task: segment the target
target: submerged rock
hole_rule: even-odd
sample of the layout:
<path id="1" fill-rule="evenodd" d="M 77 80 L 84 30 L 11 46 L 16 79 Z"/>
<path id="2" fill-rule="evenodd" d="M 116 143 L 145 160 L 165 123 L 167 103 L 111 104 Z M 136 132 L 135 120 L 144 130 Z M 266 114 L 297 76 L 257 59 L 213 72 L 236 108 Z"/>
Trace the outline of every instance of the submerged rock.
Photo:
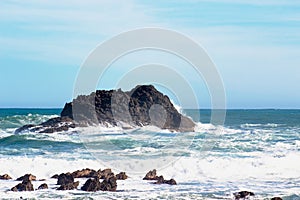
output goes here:
<path id="1" fill-rule="evenodd" d="M 70 103 L 66 103 L 61 113 L 61 116 L 49 120 L 39 125 L 26 125 L 16 130 L 16 133 L 20 133 L 26 131 L 30 131 L 42 133 L 49 133 L 66 131 L 77 126 L 86 126 L 102 124 L 106 125 L 108 124 L 116 126 L 122 124 L 122 127 L 126 128 L 130 127 L 152 125 L 164 129 L 168 129 L 172 131 L 189 132 L 194 131 L 195 124 L 191 119 L 180 114 L 171 102 L 169 97 L 156 90 L 154 86 L 150 85 L 142 85 L 136 87 L 130 91 L 124 92 L 121 90 L 98 90 L 88 95 L 80 95 Z"/>
<path id="2" fill-rule="evenodd" d="M 156 169 L 152 169 L 154 170 L 151 170 L 147 173 L 143 179 L 144 180 L 155 180 L 157 181 L 153 183 L 156 184 L 162 184 L 177 185 L 176 181 L 174 179 L 166 180 L 164 178 L 161 174 L 161 176 L 157 176 L 156 171 Z"/>
<path id="3" fill-rule="evenodd" d="M 35 181 L 36 180 L 36 176 L 31 174 L 25 174 L 25 175 L 20 177 L 15 180 L 19 181 Z"/>
<path id="4" fill-rule="evenodd" d="M 48 185 L 45 183 L 41 184 L 38 188 L 38 190 L 44 189 L 48 189 Z"/>
<path id="5" fill-rule="evenodd" d="M 245 191 L 239 191 L 241 192 L 233 193 L 235 200 L 241 200 L 246 199 L 252 196 L 256 196 L 255 195 L 253 192 Z"/>
<path id="6" fill-rule="evenodd" d="M 79 185 L 79 181 L 74 182 L 65 184 L 63 184 L 58 188 L 56 189 L 59 190 L 70 190 L 77 189 L 78 185 Z"/>
<path id="7" fill-rule="evenodd" d="M 126 180 L 128 177 L 125 172 L 120 172 L 120 173 L 116 175 L 117 180 Z"/>
<path id="8" fill-rule="evenodd" d="M 152 169 L 154 170 L 151 170 L 147 173 L 143 179 L 144 180 L 158 180 L 158 176 L 156 174 L 156 169 Z"/>
<path id="9" fill-rule="evenodd" d="M 3 174 L 5 175 L 0 175 L 0 179 L 5 180 L 13 179 L 7 174 Z"/>
<path id="10" fill-rule="evenodd" d="M 23 180 L 25 181 L 21 181 L 23 182 L 18 184 L 12 188 L 11 187 L 11 191 L 16 191 L 14 192 L 21 191 L 34 191 L 33 185 L 32 184 L 30 180 Z"/>
<path id="11" fill-rule="evenodd" d="M 158 177 L 156 182 L 153 183 L 156 184 L 166 184 L 173 185 L 177 185 L 176 181 L 174 179 L 166 180 L 165 180 L 163 176 L 160 176 Z"/>

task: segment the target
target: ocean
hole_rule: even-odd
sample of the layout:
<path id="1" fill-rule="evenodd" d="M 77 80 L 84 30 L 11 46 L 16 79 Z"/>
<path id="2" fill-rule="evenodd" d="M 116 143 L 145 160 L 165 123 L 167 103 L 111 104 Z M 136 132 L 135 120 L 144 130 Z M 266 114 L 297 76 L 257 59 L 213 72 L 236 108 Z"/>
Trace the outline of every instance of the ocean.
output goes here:
<path id="1" fill-rule="evenodd" d="M 45 182 L 49 185 L 50 189 L 27 192 L 16 192 L 8 191 L 19 182 L 12 180 L 0 180 L 0 199 L 26 198 L 47 199 L 51 198 L 76 199 L 233 199 L 233 193 L 245 190 L 255 192 L 255 199 L 265 199 L 277 196 L 283 197 L 283 199 L 300 199 L 300 110 L 278 110 L 274 109 L 256 110 L 227 110 L 225 124 L 221 127 L 216 127 L 210 123 L 210 110 L 185 110 L 181 112 L 197 120 L 200 114 L 195 133 L 175 133 L 153 127 L 143 127 L 130 130 L 123 130 L 113 127 L 104 127 L 76 128 L 68 132 L 48 134 L 34 133 L 13 134 L 15 130 L 25 124 L 37 124 L 54 117 L 59 116 L 61 109 L 0 109 L 0 176 L 6 173 L 15 179 L 27 173 L 31 173 L 37 176 L 37 179 L 47 179 L 43 181 L 32 181 L 35 188 Z M 85 192 L 80 190 L 56 191 L 56 179 L 50 179 L 51 175 L 87 168 L 91 168 L 96 170 L 110 167 L 116 173 L 124 170 L 130 177 L 126 180 L 118 180 L 117 192 Z M 156 185 L 142 180 L 146 172 L 155 168 L 166 179 L 174 178 L 177 182 L 176 186 L 164 185 Z M 78 179 L 80 183 L 79 187 L 84 183 L 86 179 Z M 209 148 L 203 149 L 204 144 L 210 144 Z"/>

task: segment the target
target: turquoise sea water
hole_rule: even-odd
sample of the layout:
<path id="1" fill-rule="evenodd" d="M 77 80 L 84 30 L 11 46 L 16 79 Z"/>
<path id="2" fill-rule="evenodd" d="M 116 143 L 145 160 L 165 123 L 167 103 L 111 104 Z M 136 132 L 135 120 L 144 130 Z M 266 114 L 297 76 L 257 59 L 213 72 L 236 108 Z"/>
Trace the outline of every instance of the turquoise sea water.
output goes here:
<path id="1" fill-rule="evenodd" d="M 100 193 L 88 194 L 81 191 L 66 191 L 58 193 L 53 190 L 29 192 L 22 195 L 35 198 L 83 198 L 88 197 L 92 198 L 131 199 L 140 199 L 146 196 L 153 199 L 171 198 L 176 199 L 211 199 L 232 198 L 232 193 L 242 190 L 248 190 L 253 191 L 258 199 L 281 196 L 287 199 L 300 199 L 300 110 L 227 110 L 225 124 L 221 129 L 210 124 L 210 110 L 200 110 L 200 119 L 197 124 L 196 133 L 174 133 L 152 127 L 146 127 L 123 131 L 117 128 L 95 127 L 83 130 L 79 128 L 68 132 L 49 134 L 28 133 L 14 134 L 15 129 L 26 124 L 37 124 L 59 115 L 61 109 L 0 109 L 0 174 L 7 173 L 16 178 L 26 173 L 30 172 L 48 180 L 50 176 L 54 174 L 88 167 L 93 168 L 99 168 L 110 167 L 118 171 L 124 170 L 131 175 L 131 179 L 121 182 L 118 187 L 119 193 Z M 174 178 L 178 183 L 177 187 L 157 186 L 141 181 L 143 174 L 143 170 L 148 170 L 155 168 L 167 178 Z M 15 193 L 7 191 L 11 185 L 15 185 L 16 181 L 5 182 L 0 180 L 0 195 L 9 198 L 17 197 Z M 199 110 L 182 110 L 185 114 L 195 119 L 199 118 Z M 141 161 L 142 167 L 128 168 L 128 163 L 139 163 L 135 161 Z M 208 149 L 203 149 L 203 144 L 214 144 Z M 55 188 L 54 180 L 49 180 L 51 185 Z M 139 169 L 141 173 L 134 173 L 134 169 Z"/>

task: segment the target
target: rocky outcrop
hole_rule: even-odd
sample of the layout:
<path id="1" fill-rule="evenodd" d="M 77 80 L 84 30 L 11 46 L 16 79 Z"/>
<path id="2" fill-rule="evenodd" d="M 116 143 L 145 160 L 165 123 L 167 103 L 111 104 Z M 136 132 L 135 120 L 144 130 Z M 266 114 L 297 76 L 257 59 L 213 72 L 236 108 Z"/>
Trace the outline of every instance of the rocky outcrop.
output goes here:
<path id="1" fill-rule="evenodd" d="M 59 175 L 57 179 L 58 179 L 57 181 L 57 185 L 65 185 L 71 183 L 75 182 L 74 181 L 74 179 L 71 173 L 63 173 Z"/>
<path id="2" fill-rule="evenodd" d="M 88 179 L 82 187 L 81 189 L 85 191 L 100 191 L 98 190 L 105 191 L 116 191 L 117 187 L 117 178 L 114 176 L 112 176 L 108 178 L 103 180 L 100 184 L 100 182 L 98 178 Z"/>
<path id="3" fill-rule="evenodd" d="M 5 175 L 0 175 L 0 179 L 2 180 L 6 180 L 13 179 L 7 174 L 3 174 Z"/>
<path id="4" fill-rule="evenodd" d="M 156 169 L 154 169 L 150 171 L 145 175 L 146 176 L 142 179 L 145 180 L 155 180 L 157 181 L 153 183 L 156 184 L 162 184 L 177 185 L 176 181 L 174 179 L 166 180 L 164 178 L 161 174 L 161 176 L 157 176 L 156 171 Z"/>
<path id="5" fill-rule="evenodd" d="M 156 169 L 152 169 L 154 170 L 151 170 L 147 173 L 143 179 L 144 180 L 158 180 L 158 177 L 156 173 Z"/>
<path id="6" fill-rule="evenodd" d="M 103 170 L 99 169 L 97 172 L 97 178 L 102 179 L 108 179 L 110 177 L 114 176 L 114 174 L 111 169 L 108 168 Z"/>
<path id="7" fill-rule="evenodd" d="M 58 188 L 56 189 L 59 190 L 72 190 L 77 189 L 78 185 L 79 185 L 79 181 L 74 182 L 65 184 L 63 184 Z"/>
<path id="8" fill-rule="evenodd" d="M 126 128 L 140 126 L 153 125 L 164 129 L 168 129 L 172 131 L 189 132 L 194 131 L 195 123 L 190 119 L 180 114 L 175 108 L 168 97 L 155 89 L 152 85 L 143 85 L 136 87 L 130 91 L 124 92 L 121 90 L 98 90 L 88 95 L 80 95 L 70 103 L 66 103 L 59 117 L 51 119 L 39 125 L 26 125 L 16 130 L 16 133 L 20 133 L 24 131 L 30 131 L 44 133 L 49 133 L 66 131 L 77 126 L 86 126 L 102 124 L 107 125 L 109 124 L 114 126 L 126 124 Z"/>
<path id="9" fill-rule="evenodd" d="M 38 190 L 47 189 L 48 189 L 48 185 L 45 183 L 41 184 L 38 188 Z"/>
<path id="10" fill-rule="evenodd" d="M 19 181 L 35 181 L 36 180 L 36 176 L 31 174 L 25 174 L 25 175 L 20 177 L 15 180 Z"/>
<path id="11" fill-rule="evenodd" d="M 75 171 L 71 174 L 73 177 L 74 178 L 88 178 L 97 176 L 97 172 L 96 171 L 92 169 L 87 168 L 85 169 Z"/>
<path id="12" fill-rule="evenodd" d="M 270 199 L 272 200 L 284 200 L 280 197 L 274 197 L 272 198 Z"/>
<path id="13" fill-rule="evenodd" d="M 100 190 L 103 191 L 116 191 L 117 187 L 117 180 L 115 176 L 112 176 L 108 178 L 103 180 L 100 184 Z"/>
<path id="14" fill-rule="evenodd" d="M 16 191 L 14 192 L 21 191 L 34 191 L 33 185 L 32 184 L 30 180 L 23 180 L 25 181 L 21 181 L 23 182 L 18 184 L 12 188 L 11 187 L 11 191 Z"/>
<path id="15" fill-rule="evenodd" d="M 245 191 L 241 191 L 239 192 L 233 193 L 234 197 L 235 200 L 243 200 L 248 198 L 252 196 L 256 196 L 255 195 L 253 192 Z"/>
<path id="16" fill-rule="evenodd" d="M 81 190 L 88 191 L 93 191 L 93 192 L 101 190 L 100 189 L 100 183 L 98 178 L 96 178 L 90 179 L 92 178 L 88 179 L 85 183 L 81 188 Z"/>
<path id="17" fill-rule="evenodd" d="M 116 175 L 117 180 L 126 180 L 128 177 L 125 172 L 119 172 L 121 173 L 117 174 Z"/>

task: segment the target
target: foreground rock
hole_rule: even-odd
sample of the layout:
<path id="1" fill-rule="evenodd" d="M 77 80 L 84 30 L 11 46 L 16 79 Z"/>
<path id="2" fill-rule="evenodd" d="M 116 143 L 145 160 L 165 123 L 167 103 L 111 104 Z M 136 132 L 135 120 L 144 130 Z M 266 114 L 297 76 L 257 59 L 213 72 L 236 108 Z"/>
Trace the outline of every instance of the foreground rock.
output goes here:
<path id="1" fill-rule="evenodd" d="M 25 181 L 21 181 L 23 182 L 18 184 L 12 188 L 11 187 L 11 191 L 16 191 L 14 192 L 21 191 L 34 191 L 33 185 L 32 185 L 31 181 L 27 180 L 23 180 Z"/>
<path id="2" fill-rule="evenodd" d="M 25 175 L 20 177 L 15 180 L 19 181 L 35 181 L 36 180 L 36 176 L 31 174 L 25 174 Z"/>
<path id="3" fill-rule="evenodd" d="M 2 180 L 6 180 L 13 179 L 7 174 L 3 174 L 5 175 L 0 175 L 0 179 Z"/>
<path id="4" fill-rule="evenodd" d="M 107 179 L 113 176 L 114 176 L 114 174 L 111 169 L 108 168 L 103 170 L 99 169 L 97 172 L 97 178 L 102 179 Z"/>
<path id="5" fill-rule="evenodd" d="M 73 178 L 89 178 L 97 176 L 97 172 L 96 171 L 92 169 L 86 168 L 87 169 L 78 170 L 73 172 L 72 174 Z"/>
<path id="6" fill-rule="evenodd" d="M 275 197 L 271 198 L 271 200 L 284 200 L 282 198 L 278 197 Z"/>
<path id="7" fill-rule="evenodd" d="M 103 180 L 100 184 L 100 182 L 98 178 L 88 179 L 82 187 L 81 190 L 88 191 L 93 191 L 93 192 L 101 190 L 102 191 L 116 191 L 117 187 L 117 178 L 114 176 L 112 176 L 108 178 Z"/>
<path id="8" fill-rule="evenodd" d="M 70 103 L 66 103 L 59 117 L 51 119 L 39 125 L 26 125 L 16 130 L 16 134 L 25 131 L 30 131 L 42 133 L 51 133 L 55 132 L 66 131 L 77 126 L 86 126 L 102 124 L 106 125 L 110 124 L 116 126 L 122 124 L 128 127 L 151 125 L 159 127 L 163 129 L 168 129 L 173 131 L 188 132 L 194 131 L 195 123 L 190 119 L 180 114 L 175 108 L 168 97 L 159 92 L 151 85 L 136 86 L 132 91 L 124 92 L 121 90 L 98 90 L 88 95 L 83 95 L 79 96 Z"/>
<path id="9" fill-rule="evenodd" d="M 120 172 L 120 173 L 116 175 L 117 180 L 126 180 L 128 177 L 125 172 Z"/>
<path id="10" fill-rule="evenodd" d="M 48 185 L 45 183 L 41 184 L 38 188 L 38 190 L 47 189 L 48 189 Z"/>
<path id="11" fill-rule="evenodd" d="M 163 176 L 157 176 L 156 171 L 156 169 L 152 169 L 154 170 L 151 170 L 147 173 L 143 179 L 144 180 L 155 180 L 157 181 L 153 183 L 156 184 L 162 184 L 177 185 L 176 181 L 174 179 L 166 180 L 165 180 Z"/>
<path id="12" fill-rule="evenodd" d="M 253 192 L 245 191 L 241 191 L 233 194 L 235 199 L 236 200 L 241 200 L 246 199 L 252 196 L 256 196 L 255 195 Z"/>
<path id="13" fill-rule="evenodd" d="M 77 189 L 78 185 L 79 185 L 79 181 L 77 181 L 75 182 L 69 183 L 61 185 L 58 189 L 57 187 L 57 190 L 72 190 Z"/>
<path id="14" fill-rule="evenodd" d="M 166 180 L 165 180 L 163 176 L 160 176 L 158 177 L 156 182 L 153 183 L 156 184 L 166 184 L 173 185 L 177 185 L 176 181 L 174 179 Z"/>
<path id="15" fill-rule="evenodd" d="M 57 179 L 58 179 L 57 181 L 57 185 L 66 185 L 70 183 L 73 183 L 74 182 L 74 178 L 71 173 L 63 173 L 59 175 Z"/>
<path id="16" fill-rule="evenodd" d="M 147 173 L 143 179 L 144 180 L 158 180 L 158 177 L 156 173 L 156 169 L 152 169 L 154 170 L 151 170 Z"/>

